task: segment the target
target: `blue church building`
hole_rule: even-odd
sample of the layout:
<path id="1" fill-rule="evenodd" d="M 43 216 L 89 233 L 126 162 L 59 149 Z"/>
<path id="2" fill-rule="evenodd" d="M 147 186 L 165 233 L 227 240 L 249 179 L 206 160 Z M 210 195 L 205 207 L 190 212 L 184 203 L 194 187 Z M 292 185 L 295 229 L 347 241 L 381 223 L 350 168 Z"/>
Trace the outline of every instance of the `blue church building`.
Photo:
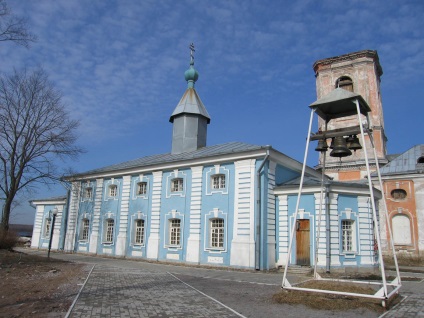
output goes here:
<path id="1" fill-rule="evenodd" d="M 211 119 L 195 88 L 198 75 L 192 58 L 185 76 L 187 88 L 169 119 L 173 126 L 171 153 L 153 155 L 69 176 L 65 180 L 71 185 L 67 196 L 31 201 L 37 207 L 31 248 L 47 249 L 51 238 L 52 249 L 68 252 L 202 265 L 264 270 L 285 266 L 291 229 L 296 222 L 296 235 L 289 264 L 326 267 L 361 266 L 374 266 L 376 262 L 374 243 L 375 236 L 368 187 L 360 182 L 349 183 L 327 180 L 325 192 L 321 191 L 321 172 L 306 166 L 304 189 L 301 199 L 297 220 L 293 218 L 303 164 L 269 146 L 254 145 L 238 142 L 207 146 L 207 129 Z M 323 222 L 319 223 L 317 215 L 320 210 L 326 211 Z M 321 239 L 319 246 L 314 246 L 318 232 Z M 375 189 L 375 197 L 379 198 L 379 191 Z M 327 200 L 320 200 L 321 195 L 325 195 Z"/>

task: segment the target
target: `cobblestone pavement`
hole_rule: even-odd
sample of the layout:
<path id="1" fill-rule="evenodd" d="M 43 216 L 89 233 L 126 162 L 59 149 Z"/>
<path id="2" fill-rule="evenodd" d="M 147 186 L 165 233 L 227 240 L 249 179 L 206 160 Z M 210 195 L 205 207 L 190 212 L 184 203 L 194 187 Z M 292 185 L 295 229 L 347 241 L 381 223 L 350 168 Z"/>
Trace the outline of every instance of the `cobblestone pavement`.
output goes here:
<path id="1" fill-rule="evenodd" d="M 322 311 L 313 310 L 303 306 L 278 305 L 270 301 L 271 296 L 280 290 L 282 274 L 210 269 L 106 258 L 75 254 L 52 253 L 52 257 L 95 265 L 71 312 L 69 317 L 268 317 L 340 317 L 340 312 Z M 418 277 L 422 281 L 402 281 L 401 294 L 404 298 L 402 302 L 384 314 L 380 318 L 424 317 L 424 273 L 417 274 L 401 272 L 401 276 Z M 348 310 L 343 312 L 343 317 L 378 317 L 377 313 L 368 311 Z M 21 252 L 45 255 L 44 251 L 25 249 Z M 295 282 L 296 277 L 290 277 L 290 282 Z"/>
<path id="2" fill-rule="evenodd" d="M 199 293 L 186 285 L 170 273 L 130 269 L 117 270 L 117 268 L 101 265 L 95 267 L 91 274 L 89 279 L 71 312 L 70 317 L 241 317 L 228 308 Z"/>

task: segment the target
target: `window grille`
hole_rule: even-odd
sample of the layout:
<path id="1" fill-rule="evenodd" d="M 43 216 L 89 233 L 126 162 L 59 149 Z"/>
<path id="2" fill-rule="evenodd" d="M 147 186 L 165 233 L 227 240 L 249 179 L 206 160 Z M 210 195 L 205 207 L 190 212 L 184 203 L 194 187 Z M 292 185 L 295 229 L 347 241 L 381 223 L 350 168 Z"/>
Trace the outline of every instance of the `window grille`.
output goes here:
<path id="1" fill-rule="evenodd" d="M 172 180 L 171 188 L 171 192 L 182 192 L 183 190 L 183 179 L 181 178 L 177 178 Z"/>
<path id="2" fill-rule="evenodd" d="M 145 232 L 144 224 L 144 220 L 136 220 L 135 223 L 135 244 L 144 244 L 144 230 Z"/>
<path id="3" fill-rule="evenodd" d="M 109 196 L 112 197 L 116 197 L 117 195 L 117 187 L 116 185 L 113 185 L 109 186 Z"/>
<path id="4" fill-rule="evenodd" d="M 88 219 L 83 219 L 82 225 L 82 229 L 81 240 L 84 241 L 88 241 L 89 233 L 89 225 L 90 223 Z"/>
<path id="5" fill-rule="evenodd" d="M 218 174 L 220 175 L 216 175 L 212 176 L 212 188 L 215 189 L 225 189 L 225 175 L 223 174 Z"/>
<path id="6" fill-rule="evenodd" d="M 91 199 L 92 197 L 92 190 L 93 192 L 92 188 L 86 188 L 85 191 L 85 199 Z"/>
<path id="7" fill-rule="evenodd" d="M 145 195 L 147 192 L 147 183 L 145 182 L 140 182 L 138 183 L 137 184 L 137 195 Z"/>
<path id="8" fill-rule="evenodd" d="M 108 219 L 106 222 L 106 231 L 105 242 L 110 243 L 114 242 L 113 241 L 114 224 L 114 220 L 112 219 Z"/>
<path id="9" fill-rule="evenodd" d="M 342 220 L 342 247 L 344 252 L 350 252 L 354 250 L 353 243 L 354 245 L 354 237 L 353 239 L 354 232 L 353 234 L 354 226 L 353 228 L 354 221 L 350 220 Z"/>
<path id="10" fill-rule="evenodd" d="M 48 238 L 49 236 L 50 238 L 51 224 L 51 218 L 46 218 L 45 221 L 45 229 L 44 236 Z"/>
<path id="11" fill-rule="evenodd" d="M 210 243 L 211 247 L 219 248 L 223 248 L 224 246 L 224 220 L 220 218 L 216 218 L 218 219 L 212 219 L 210 222 L 211 227 L 210 230 Z"/>
<path id="12" fill-rule="evenodd" d="M 170 242 L 169 240 L 170 245 L 180 245 L 181 227 L 180 229 L 181 221 L 180 219 L 171 219 L 170 222 L 170 238 L 169 236 Z"/>

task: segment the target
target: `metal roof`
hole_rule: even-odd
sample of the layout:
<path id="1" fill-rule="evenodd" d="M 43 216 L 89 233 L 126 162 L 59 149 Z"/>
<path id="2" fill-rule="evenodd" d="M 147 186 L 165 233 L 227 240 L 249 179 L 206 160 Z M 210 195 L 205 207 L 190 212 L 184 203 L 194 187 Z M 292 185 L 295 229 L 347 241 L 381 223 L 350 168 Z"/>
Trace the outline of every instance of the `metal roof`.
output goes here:
<path id="1" fill-rule="evenodd" d="M 342 181 L 336 181 L 326 178 L 326 180 L 324 180 L 324 184 L 328 184 L 331 186 L 354 187 L 361 188 L 368 188 L 368 186 L 365 180 L 353 181 L 346 182 Z M 317 178 L 308 176 L 305 176 L 303 182 L 303 186 L 307 187 L 310 186 L 320 186 L 321 184 L 321 180 Z M 297 177 L 293 179 L 279 185 L 277 187 L 282 189 L 286 187 L 299 186 L 300 184 L 300 177 Z"/>
<path id="2" fill-rule="evenodd" d="M 234 153 L 238 153 L 262 149 L 270 148 L 270 146 L 261 146 L 238 142 L 230 142 L 228 143 L 205 147 L 199 149 L 191 152 L 187 152 L 179 154 L 170 154 L 172 153 L 161 154 L 143 157 L 133 160 L 96 169 L 73 175 L 74 176 L 87 175 L 91 174 L 108 172 L 141 167 L 149 166 L 157 164 L 168 163 L 187 160 L 203 158 Z"/>
<path id="3" fill-rule="evenodd" d="M 424 169 L 424 163 L 418 163 L 418 159 L 421 157 L 424 157 L 424 144 L 420 144 L 422 145 L 417 145 L 411 148 L 402 154 L 398 156 L 386 165 L 380 169 L 381 176 L 382 175 L 410 174 L 423 173 Z M 373 177 L 377 175 L 376 173 L 373 173 Z"/>
<path id="4" fill-rule="evenodd" d="M 338 118 L 357 114 L 357 109 L 354 100 L 358 100 L 361 114 L 365 115 L 372 110 L 366 102 L 361 95 L 346 90 L 342 88 L 337 88 L 332 91 L 323 97 L 311 104 L 309 107 L 315 109 L 317 114 L 322 118 L 328 121 L 335 118 Z"/>
<path id="5" fill-rule="evenodd" d="M 206 118 L 208 123 L 210 123 L 210 117 L 205 107 L 197 93 L 194 88 L 187 88 L 187 89 L 170 117 L 169 122 L 173 122 L 175 116 L 180 115 L 184 113 L 200 115 Z"/>

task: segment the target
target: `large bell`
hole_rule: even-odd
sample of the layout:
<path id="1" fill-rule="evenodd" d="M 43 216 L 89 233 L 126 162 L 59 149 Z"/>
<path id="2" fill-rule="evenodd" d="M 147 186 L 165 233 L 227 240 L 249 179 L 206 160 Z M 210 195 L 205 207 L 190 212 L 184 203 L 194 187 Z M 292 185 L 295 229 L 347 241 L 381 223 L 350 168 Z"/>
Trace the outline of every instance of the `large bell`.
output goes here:
<path id="1" fill-rule="evenodd" d="M 334 144 L 333 149 L 330 154 L 330 156 L 335 157 L 344 157 L 352 155 L 352 153 L 347 146 L 345 138 L 342 136 L 338 136 L 334 138 Z"/>
<path id="2" fill-rule="evenodd" d="M 350 136 L 346 138 L 347 146 L 350 150 L 354 150 L 355 151 L 361 149 L 362 149 L 362 147 L 357 136 L 358 135 L 350 135 Z"/>
<path id="3" fill-rule="evenodd" d="M 325 139 L 320 139 L 318 142 L 318 144 L 316 148 L 315 147 L 315 151 L 326 152 L 328 148 L 328 147 L 327 143 Z"/>

